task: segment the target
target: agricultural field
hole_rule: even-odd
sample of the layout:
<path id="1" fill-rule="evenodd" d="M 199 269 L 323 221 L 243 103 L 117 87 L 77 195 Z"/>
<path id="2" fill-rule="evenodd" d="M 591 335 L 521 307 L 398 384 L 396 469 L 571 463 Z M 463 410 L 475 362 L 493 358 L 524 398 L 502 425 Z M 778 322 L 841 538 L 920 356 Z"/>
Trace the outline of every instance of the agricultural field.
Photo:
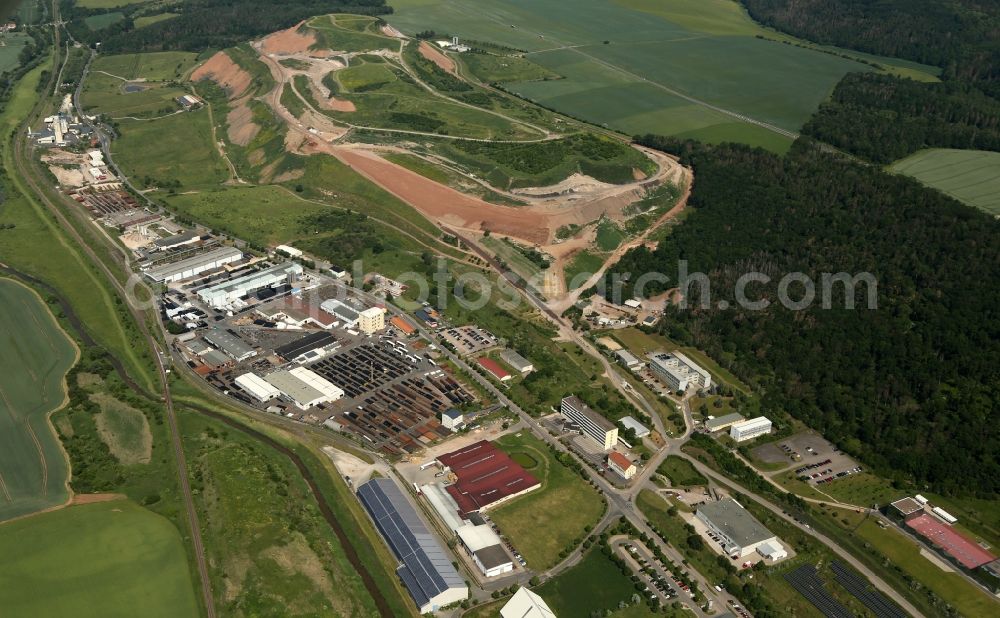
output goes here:
<path id="1" fill-rule="evenodd" d="M 121 12 L 108 12 L 89 16 L 84 18 L 84 22 L 91 31 L 100 31 L 123 20 L 126 16 Z"/>
<path id="2" fill-rule="evenodd" d="M 31 37 L 24 33 L 14 32 L 4 36 L 3 41 L 3 45 L 0 49 L 0 73 L 12 70 L 19 65 L 18 57 L 21 51 L 27 43 L 31 41 Z"/>
<path id="3" fill-rule="evenodd" d="M 142 615 L 153 617 L 195 617 L 200 615 L 181 535 L 169 521 L 127 500 L 115 500 L 71 507 L 0 525 L 0 552 L 5 558 L 0 564 L 0 580 L 18 584 L 0 586 L 0 605 L 7 616 L 72 616 L 80 618 L 100 618 L 121 614 L 124 608 L 141 608 Z"/>
<path id="4" fill-rule="evenodd" d="M 797 131 L 846 72 L 872 70 L 870 65 L 780 41 L 792 40 L 754 24 L 737 3 L 726 0 L 679 0 L 666 6 L 652 0 L 625 0 L 621 2 L 582 0 L 569 12 L 560 0 L 541 0 L 527 4 L 510 0 L 487 0 L 474 6 L 454 0 L 397 0 L 388 22 L 408 34 L 430 29 L 472 40 L 488 41 L 527 51 L 526 58 L 565 78 L 560 80 L 510 83 L 508 89 L 552 108 L 630 134 L 656 132 L 720 141 L 730 139 L 783 151 L 792 140 L 718 110 L 726 110 L 768 123 L 787 131 Z"/>
<path id="5" fill-rule="evenodd" d="M 557 79 L 562 77 L 558 74 L 528 59 L 518 56 L 507 56 L 484 53 L 468 53 L 458 57 L 473 76 L 483 82 L 489 83 L 520 82 Z"/>
<path id="6" fill-rule="evenodd" d="M 169 188 L 181 186 L 189 190 L 204 187 L 217 186 L 228 178 L 227 167 L 217 152 L 212 142 L 212 132 L 207 109 L 199 109 L 154 120 L 123 120 L 118 124 L 122 135 L 112 143 L 113 155 L 123 171 L 139 186 Z"/>
<path id="7" fill-rule="evenodd" d="M 77 358 L 77 349 L 33 290 L 11 280 L 0 278 L 0 346 L 5 351 L 0 356 L 0 480 L 0 520 L 5 520 L 64 503 L 70 497 L 66 485 L 69 475 L 69 465 L 49 421 L 50 414 L 65 403 L 65 375 Z"/>
<path id="8" fill-rule="evenodd" d="M 993 152 L 946 149 L 930 149 L 921 151 L 889 166 L 890 171 L 912 177 L 926 185 L 939 190 L 964 203 L 1000 217 L 1000 153 Z"/>
<path id="9" fill-rule="evenodd" d="M 599 521 L 604 510 L 604 504 L 599 494 L 576 473 L 558 462 L 547 444 L 526 432 L 501 437 L 497 442 L 498 446 L 513 457 L 518 457 L 526 463 L 530 459 L 537 463 L 525 468 L 543 483 L 541 488 L 518 498 L 491 511 L 490 516 L 521 553 L 531 568 L 537 571 L 548 569 L 559 562 L 561 552 L 571 546 L 575 540 L 586 535 L 588 529 Z"/>
<path id="10" fill-rule="evenodd" d="M 559 616 L 591 616 L 595 610 L 617 610 L 621 601 L 631 602 L 632 596 L 636 591 L 629 576 L 623 574 L 619 567 L 595 545 L 585 556 L 580 563 L 533 590 L 545 600 L 555 614 Z M 643 603 L 635 608 L 639 612 L 628 614 L 634 616 L 654 616 Z"/>

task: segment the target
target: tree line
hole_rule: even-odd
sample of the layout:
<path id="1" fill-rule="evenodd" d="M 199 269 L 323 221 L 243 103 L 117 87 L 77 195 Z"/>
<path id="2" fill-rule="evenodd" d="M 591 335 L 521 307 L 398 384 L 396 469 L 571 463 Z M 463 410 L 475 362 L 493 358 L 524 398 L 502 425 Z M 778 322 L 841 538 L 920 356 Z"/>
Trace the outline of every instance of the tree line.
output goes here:
<path id="1" fill-rule="evenodd" d="M 932 487 L 943 493 L 995 496 L 1000 490 L 1000 430 L 993 419 L 1000 396 L 1000 289 L 1000 222 L 914 181 L 826 152 L 803 138 L 785 157 L 733 143 L 714 146 L 648 135 L 637 139 L 640 143 L 679 156 L 697 177 L 689 203 L 693 214 L 654 250 L 642 247 L 627 253 L 610 274 L 627 279 L 623 297 L 630 297 L 639 274 L 656 270 L 673 276 L 678 260 L 687 260 L 689 272 L 706 272 L 712 288 L 709 307 L 669 308 L 659 327 L 671 339 L 701 348 L 761 392 L 761 413 L 779 416 L 787 412 L 819 430 L 848 452 L 898 483 Z M 819 284 L 821 273 L 872 273 L 877 281 L 877 310 L 865 309 L 866 286 L 855 289 L 856 309 L 844 309 L 845 293 L 836 288 L 828 310 L 817 302 L 802 312 L 784 308 L 776 301 L 778 280 L 788 272 L 804 272 Z M 755 311 L 737 306 L 733 292 L 739 275 L 751 270 L 767 273 L 773 281 L 749 287 L 751 299 L 772 301 L 765 310 Z M 677 285 L 675 280 L 647 287 L 647 297 Z M 698 301 L 700 288 L 688 291 L 692 301 Z M 729 308 L 719 308 L 719 299 L 729 301 Z"/>

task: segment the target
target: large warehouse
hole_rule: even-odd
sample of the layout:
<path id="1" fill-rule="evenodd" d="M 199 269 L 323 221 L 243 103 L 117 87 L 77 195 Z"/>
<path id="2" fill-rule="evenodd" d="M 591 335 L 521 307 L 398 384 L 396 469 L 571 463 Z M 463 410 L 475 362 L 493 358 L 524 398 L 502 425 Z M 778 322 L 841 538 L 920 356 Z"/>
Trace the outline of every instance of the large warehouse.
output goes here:
<path id="1" fill-rule="evenodd" d="M 564 417 L 579 425 L 584 434 L 596 441 L 606 451 L 613 448 L 618 439 L 618 427 L 613 423 L 593 410 L 576 396 L 569 396 L 562 399 L 561 404 L 561 412 Z"/>
<path id="2" fill-rule="evenodd" d="M 650 356 L 650 366 L 654 374 L 670 388 L 675 391 L 685 391 L 691 386 L 707 390 L 711 385 L 711 375 L 680 352 L 666 353 L 661 352 Z"/>
<path id="3" fill-rule="evenodd" d="M 742 422 L 734 424 L 730 427 L 730 437 L 737 442 L 740 442 L 752 439 L 758 436 L 770 433 L 772 429 L 772 422 L 765 417 L 761 416 Z"/>
<path id="4" fill-rule="evenodd" d="M 255 291 L 265 288 L 272 287 L 278 284 L 294 282 L 303 272 L 303 267 L 296 263 L 288 262 L 246 275 L 199 291 L 198 296 L 204 302 L 214 308 L 223 308 Z"/>
<path id="5" fill-rule="evenodd" d="M 465 582 L 453 566 L 450 556 L 427 528 L 409 501 L 395 482 L 388 478 L 375 478 L 358 487 L 357 495 L 389 548 L 401 563 L 396 572 L 414 600 L 421 614 L 433 612 L 446 605 L 466 599 L 469 591 Z"/>
<path id="6" fill-rule="evenodd" d="M 300 409 L 306 410 L 313 406 L 338 400 L 344 396 L 344 391 L 316 373 L 304 367 L 296 367 L 290 370 L 280 370 L 267 375 L 264 379 L 279 390 Z"/>
<path id="7" fill-rule="evenodd" d="M 778 544 L 777 537 L 768 530 L 735 500 L 729 498 L 718 501 L 706 503 L 697 508 L 696 517 L 724 542 L 724 550 L 731 556 L 744 557 L 752 553 L 766 543 Z"/>
<path id="8" fill-rule="evenodd" d="M 157 266 L 148 270 L 144 273 L 148 278 L 157 283 L 172 283 L 193 277 L 201 273 L 220 268 L 225 265 L 239 261 L 243 258 L 243 253 L 238 249 L 231 247 L 222 247 L 176 262 Z"/>
<path id="9" fill-rule="evenodd" d="M 455 501 L 464 518 L 471 513 L 486 509 L 533 490 L 540 487 L 540 482 L 502 451 L 498 449 L 490 442 L 483 440 L 458 450 L 440 456 L 436 459 L 440 465 L 454 474 L 458 480 L 445 488 Z"/>
<path id="10" fill-rule="evenodd" d="M 489 524 L 476 525 L 468 524 L 457 529 L 457 534 L 462 546 L 485 577 L 492 577 L 513 571 L 514 567 L 512 558 L 503 547 L 502 540 Z"/>
<path id="11" fill-rule="evenodd" d="M 281 394 L 279 390 L 259 376 L 251 372 L 248 372 L 237 377 L 233 382 L 243 390 L 259 401 L 264 402 L 268 401 L 277 397 Z"/>

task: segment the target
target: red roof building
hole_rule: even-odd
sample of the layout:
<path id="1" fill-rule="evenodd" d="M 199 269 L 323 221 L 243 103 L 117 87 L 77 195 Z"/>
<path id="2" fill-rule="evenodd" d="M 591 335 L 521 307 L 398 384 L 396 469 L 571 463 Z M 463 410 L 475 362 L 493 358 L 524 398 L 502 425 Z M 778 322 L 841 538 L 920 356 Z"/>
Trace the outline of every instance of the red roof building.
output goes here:
<path id="1" fill-rule="evenodd" d="M 511 379 L 511 375 L 506 371 L 496 362 L 486 357 L 481 357 L 477 359 L 477 363 L 491 374 L 498 380 L 504 382 Z"/>
<path id="2" fill-rule="evenodd" d="M 610 468 L 626 479 L 632 478 L 636 472 L 636 467 L 626 456 L 616 451 L 609 453 L 608 462 Z"/>
<path id="3" fill-rule="evenodd" d="M 964 567 L 971 570 L 993 561 L 996 557 L 974 542 L 928 514 L 923 514 L 906 521 L 906 526 L 910 527 L 956 560 Z"/>
<path id="4" fill-rule="evenodd" d="M 458 505 L 460 513 L 464 516 L 495 505 L 540 487 L 540 482 L 506 454 L 487 441 L 483 440 L 459 450 L 439 456 L 437 460 L 442 466 L 449 469 L 457 477 L 457 481 L 445 488 Z"/>

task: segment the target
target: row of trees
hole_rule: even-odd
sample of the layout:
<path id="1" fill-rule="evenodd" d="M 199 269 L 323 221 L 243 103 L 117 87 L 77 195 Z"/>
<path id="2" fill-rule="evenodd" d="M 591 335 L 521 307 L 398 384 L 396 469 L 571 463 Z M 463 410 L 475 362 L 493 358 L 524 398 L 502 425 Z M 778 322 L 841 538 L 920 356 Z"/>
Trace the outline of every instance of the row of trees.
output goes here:
<path id="1" fill-rule="evenodd" d="M 712 302 L 700 307 L 700 285 L 687 290 L 694 308 L 669 308 L 660 328 L 672 338 L 703 349 L 761 392 L 761 412 L 780 416 L 785 411 L 822 431 L 844 449 L 891 478 L 931 485 L 941 492 L 995 496 L 1000 490 L 1000 464 L 993 455 L 1000 446 L 1000 431 L 992 419 L 1000 393 L 1000 324 L 995 317 L 1000 301 L 1000 237 L 996 220 L 908 179 L 887 174 L 875 167 L 853 163 L 800 141 L 785 158 L 737 144 L 709 145 L 645 135 L 639 142 L 680 156 L 683 163 L 694 167 L 693 214 L 653 251 L 642 247 L 629 253 L 612 270 L 626 278 L 626 298 L 640 274 L 657 270 L 673 277 L 679 260 L 687 260 L 689 272 L 707 273 Z M 837 287 L 826 310 L 818 300 L 805 310 L 790 310 L 777 302 L 778 280 L 790 271 L 808 274 L 818 284 L 821 273 L 871 273 L 876 279 L 876 309 L 866 309 L 867 285 L 854 289 L 855 310 L 845 308 L 846 293 Z M 752 300 L 768 300 L 772 304 L 760 311 L 735 304 L 736 281 L 747 271 L 766 273 L 772 280 L 749 287 Z M 652 295 L 678 284 L 676 280 L 649 285 L 643 293 Z"/>

